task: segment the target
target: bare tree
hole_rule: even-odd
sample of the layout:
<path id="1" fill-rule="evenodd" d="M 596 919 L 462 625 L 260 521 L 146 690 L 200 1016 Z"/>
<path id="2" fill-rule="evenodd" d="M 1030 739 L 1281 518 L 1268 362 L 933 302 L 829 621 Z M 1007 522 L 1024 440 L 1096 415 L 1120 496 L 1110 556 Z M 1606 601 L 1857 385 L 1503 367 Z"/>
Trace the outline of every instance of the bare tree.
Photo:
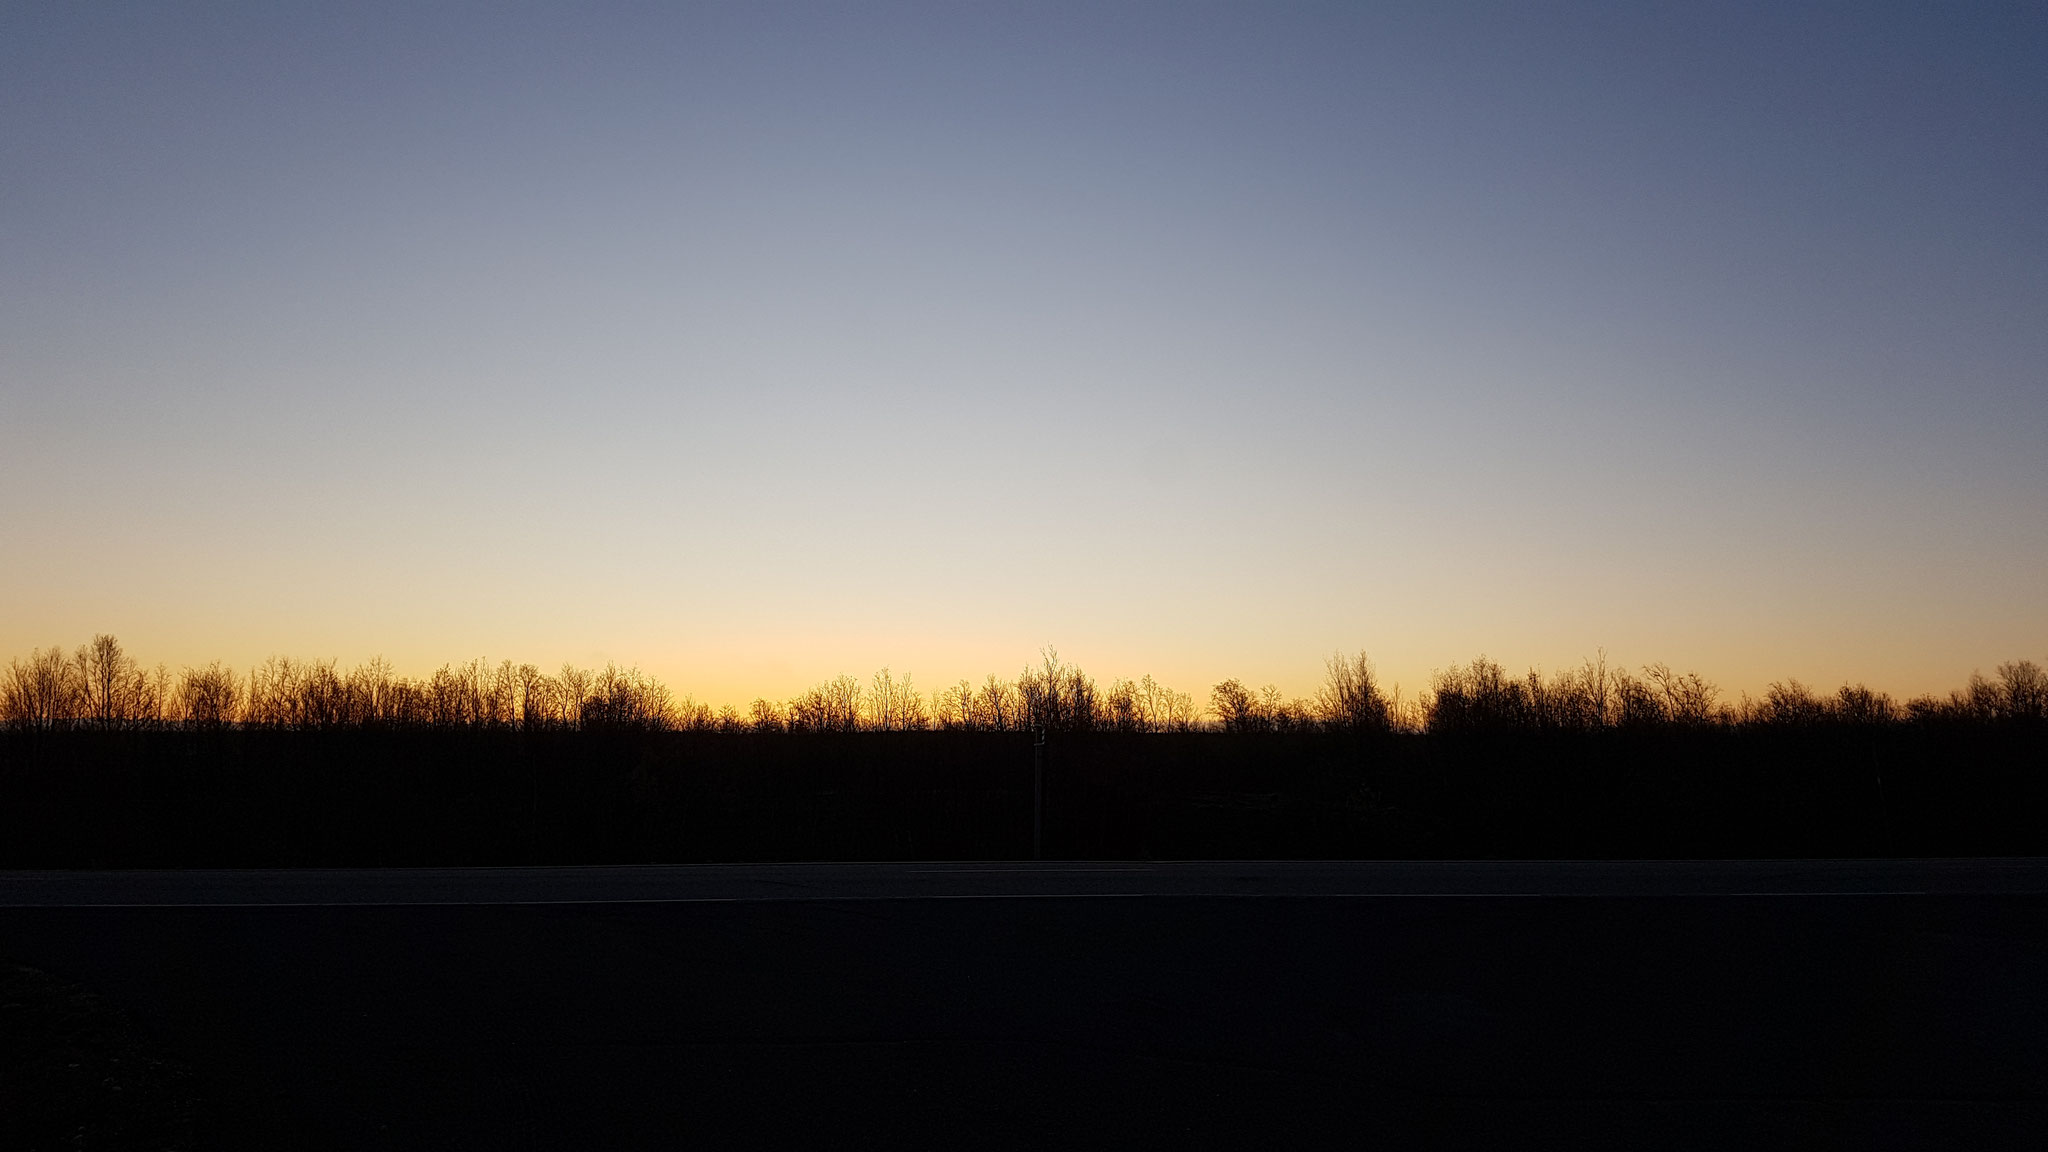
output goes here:
<path id="1" fill-rule="evenodd" d="M 692 697 L 685 696 L 671 705 L 669 725 L 680 731 L 695 732 L 708 732 L 720 730 L 720 717 L 709 705 L 695 701 Z M 735 709 L 733 713 L 734 721 L 739 720 Z"/>
<path id="2" fill-rule="evenodd" d="M 1226 732 L 1251 732 L 1264 731 L 1267 727 L 1258 698 L 1238 680 L 1232 679 L 1215 685 L 1212 690 L 1211 706 Z"/>
<path id="3" fill-rule="evenodd" d="M 792 732 L 819 732 L 827 730 L 827 718 L 829 709 L 821 690 L 815 687 L 791 699 L 787 706 L 787 729 Z"/>
<path id="4" fill-rule="evenodd" d="M 1102 720 L 1096 683 L 1078 667 L 1069 665 L 1066 670 L 1061 689 L 1063 719 L 1069 731 L 1091 731 L 1101 726 Z"/>
<path id="5" fill-rule="evenodd" d="M 1624 669 L 1617 669 L 1614 675 L 1614 723 L 1626 728 L 1639 728 L 1663 724 L 1669 719 L 1663 697 L 1652 684 L 1637 678 Z"/>
<path id="6" fill-rule="evenodd" d="M 495 668 L 490 669 L 487 679 L 481 686 L 487 723 L 493 727 L 506 728 L 516 727 L 519 717 L 520 683 L 519 671 L 508 660 L 501 660 Z"/>
<path id="7" fill-rule="evenodd" d="M 1115 732 L 1134 733 L 1148 731 L 1148 723 L 1143 700 L 1135 683 L 1127 679 L 1120 678 L 1112 682 L 1102 699 L 1102 707 L 1105 725 Z"/>
<path id="8" fill-rule="evenodd" d="M 1594 658 L 1586 660 L 1581 670 L 1581 681 L 1590 710 L 1590 726 L 1603 727 L 1611 722 L 1613 703 L 1613 685 L 1608 672 L 1605 651 L 1601 648 Z"/>
<path id="9" fill-rule="evenodd" d="M 565 662 L 558 674 L 562 703 L 562 722 L 571 728 L 581 728 L 584 722 L 584 706 L 590 695 L 593 676 L 588 670 L 577 668 Z"/>
<path id="10" fill-rule="evenodd" d="M 710 722 L 710 711 L 691 700 L 687 714 L 681 714 L 666 686 L 633 668 L 622 670 L 610 664 L 592 679 L 588 695 L 581 707 L 581 725 L 587 729 L 595 727 L 659 730 L 675 727 L 680 723 L 702 728 Z"/>
<path id="11" fill-rule="evenodd" d="M 1502 666 L 1482 655 L 1463 667 L 1455 665 L 1435 675 L 1427 708 L 1429 732 L 1508 729 L 1523 726 L 1529 722 L 1531 710 L 1527 687 L 1522 681 L 1508 678 Z"/>
<path id="12" fill-rule="evenodd" d="M 1028 666 L 1021 671 L 1016 681 L 1017 692 L 1022 709 L 1021 719 L 1024 726 L 1034 730 L 1050 730 L 1060 727 L 1060 683 L 1064 670 L 1055 650 L 1049 647 L 1042 651 L 1043 669 L 1034 669 Z"/>
<path id="13" fill-rule="evenodd" d="M 827 705 L 827 721 L 829 729 L 834 731 L 853 732 L 860 727 L 862 690 L 858 680 L 848 674 L 842 674 L 820 686 Z"/>
<path id="14" fill-rule="evenodd" d="M 216 661 L 203 668 L 186 669 L 180 680 L 177 691 L 179 712 L 184 723 L 199 730 L 217 730 L 230 726 L 238 720 L 242 693 L 240 681 L 232 670 Z"/>
<path id="15" fill-rule="evenodd" d="M 963 679 L 934 694 L 931 701 L 931 717 L 933 725 L 944 730 L 973 730 L 977 726 L 975 722 L 975 691 L 971 682 Z"/>
<path id="16" fill-rule="evenodd" d="M 348 703 L 345 682 L 337 670 L 336 662 L 330 659 L 325 661 L 313 660 L 301 664 L 294 707 L 299 727 L 326 729 L 337 727 L 348 721 Z"/>
<path id="17" fill-rule="evenodd" d="M 828 732 L 854 732 L 861 726 L 862 689 L 859 681 L 849 675 L 842 674 L 832 680 L 816 686 L 790 701 L 788 707 L 788 724 L 791 731 Z"/>
<path id="18" fill-rule="evenodd" d="M 1171 730 L 1169 719 L 1169 697 L 1173 694 L 1147 673 L 1140 678 L 1135 687 L 1144 731 L 1159 732 Z"/>
<path id="19" fill-rule="evenodd" d="M 1843 723 L 1866 726 L 1895 723 L 1899 717 L 1899 709 L 1888 695 L 1874 691 L 1861 684 L 1845 685 L 1839 689 L 1831 706 L 1833 718 Z"/>
<path id="20" fill-rule="evenodd" d="M 1055 649 L 1048 647 L 1042 650 L 1041 667 L 1023 669 L 1015 683 L 1021 710 L 1020 721 L 1024 727 L 1057 731 L 1086 731 L 1097 727 L 1101 721 L 1095 682 L 1079 668 L 1061 661 Z"/>
<path id="21" fill-rule="evenodd" d="M 931 715 L 924 696 L 914 688 L 911 675 L 906 673 L 898 686 L 898 699 L 896 709 L 900 719 L 900 726 L 906 731 L 923 731 L 931 726 Z"/>
<path id="22" fill-rule="evenodd" d="M 1277 686 L 1269 683 L 1259 690 L 1259 714 L 1268 730 L 1285 730 L 1291 727 L 1294 718 L 1290 715 L 1288 702 Z"/>
<path id="23" fill-rule="evenodd" d="M 26 660 L 10 659 L 4 690 L 0 695 L 0 709 L 7 725 L 21 730 L 47 732 L 70 724 L 77 717 L 79 692 L 70 662 L 60 648 L 54 646 L 46 650 L 34 650 Z"/>
<path id="24" fill-rule="evenodd" d="M 76 685 L 82 718 L 95 727 L 106 728 L 128 726 L 145 721 L 157 712 L 157 703 L 152 697 L 151 678 L 111 635 L 99 634 L 75 652 L 72 659 L 72 676 Z"/>
<path id="25" fill-rule="evenodd" d="M 1996 670 L 2000 678 L 2001 713 L 2004 717 L 2017 720 L 2039 721 L 2048 718 L 2048 673 L 2039 665 L 2028 659 L 2014 662 L 2001 663 Z"/>
<path id="26" fill-rule="evenodd" d="M 1645 678 L 1663 695 L 1668 718 L 1671 722 L 1694 726 L 1712 723 L 1717 718 L 1716 707 L 1718 688 L 1695 673 L 1677 674 L 1662 662 L 1644 667 Z"/>
<path id="27" fill-rule="evenodd" d="M 263 727 L 288 727 L 294 724 L 298 665 L 288 657 L 272 656 L 261 665 L 251 670 L 246 694 L 245 723 Z"/>
<path id="28" fill-rule="evenodd" d="M 515 724 L 522 730 L 532 730 L 546 725 L 547 720 L 549 689 L 548 678 L 532 663 L 518 665 L 513 674 L 515 697 Z"/>
<path id="29" fill-rule="evenodd" d="M 874 675 L 866 700 L 866 727 L 877 731 L 914 730 L 928 727 L 929 719 L 922 698 L 913 687 L 911 678 L 907 673 L 899 681 L 886 666 Z"/>
<path id="30" fill-rule="evenodd" d="M 764 698 L 758 698 L 750 705 L 750 725 L 753 731 L 765 733 L 779 733 L 787 730 L 788 724 L 781 708 L 772 701 Z"/>
<path id="31" fill-rule="evenodd" d="M 1584 731 L 1605 727 L 1609 723 L 1612 706 L 1613 684 L 1602 652 L 1598 658 L 1585 660 L 1580 669 L 1558 673 L 1546 679 L 1532 669 L 1525 681 L 1533 722 L 1538 728 Z"/>
<path id="32" fill-rule="evenodd" d="M 1806 726 L 1828 719 L 1829 703 L 1818 697 L 1807 686 L 1796 679 L 1774 682 L 1767 686 L 1763 700 L 1755 707 L 1755 719 L 1762 723 L 1783 726 Z"/>
<path id="33" fill-rule="evenodd" d="M 1387 699 L 1380 691 L 1374 671 L 1366 653 L 1362 651 L 1348 659 L 1339 652 L 1326 659 L 1326 679 L 1316 698 L 1316 711 L 1323 722 L 1333 728 L 1356 732 L 1385 732 L 1391 729 L 1391 713 Z"/>
<path id="34" fill-rule="evenodd" d="M 990 673 L 986 678 L 976 697 L 976 725 L 989 730 L 1004 731 L 1023 726 L 1025 709 L 1021 694 L 1015 684 Z"/>

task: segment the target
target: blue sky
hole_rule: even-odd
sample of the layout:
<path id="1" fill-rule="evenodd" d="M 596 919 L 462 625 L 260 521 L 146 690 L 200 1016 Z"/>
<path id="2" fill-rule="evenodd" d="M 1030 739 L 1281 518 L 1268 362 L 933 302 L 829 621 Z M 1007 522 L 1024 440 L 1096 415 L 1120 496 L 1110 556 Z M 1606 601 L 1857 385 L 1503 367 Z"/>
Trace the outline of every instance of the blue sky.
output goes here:
<path id="1" fill-rule="evenodd" d="M 1049 642 L 1100 675 L 1149 673 L 1196 693 L 1228 675 L 1305 692 L 1329 649 L 1365 649 L 1406 686 L 1482 650 L 1513 666 L 1670 660 L 1739 691 L 1781 676 L 1931 691 L 2005 658 L 2048 657 L 2048 212 L 2048 15 L 2032 5 L 608 5 L 48 5 L 11 6 L 0 21 L 0 642 L 11 652 L 113 630 L 149 660 L 386 655 L 415 672 L 464 655 L 640 664 L 701 697 L 741 700 L 888 663 L 930 682 L 1014 668 Z"/>

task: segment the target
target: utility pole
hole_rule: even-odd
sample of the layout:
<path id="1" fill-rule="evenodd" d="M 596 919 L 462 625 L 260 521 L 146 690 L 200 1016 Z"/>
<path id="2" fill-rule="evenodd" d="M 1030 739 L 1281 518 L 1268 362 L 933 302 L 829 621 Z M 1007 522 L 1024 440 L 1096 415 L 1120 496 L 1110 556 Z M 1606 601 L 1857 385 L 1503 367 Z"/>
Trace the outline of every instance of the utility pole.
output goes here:
<path id="1" fill-rule="evenodd" d="M 1046 728 L 1040 725 L 1034 733 L 1032 847 L 1034 860 L 1042 859 L 1042 790 Z"/>

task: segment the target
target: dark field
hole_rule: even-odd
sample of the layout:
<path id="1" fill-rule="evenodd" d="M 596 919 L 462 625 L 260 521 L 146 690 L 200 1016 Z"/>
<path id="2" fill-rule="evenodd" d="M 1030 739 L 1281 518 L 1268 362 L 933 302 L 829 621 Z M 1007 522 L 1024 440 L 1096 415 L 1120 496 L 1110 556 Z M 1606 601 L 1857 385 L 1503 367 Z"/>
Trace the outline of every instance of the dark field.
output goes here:
<path id="1" fill-rule="evenodd" d="M 735 734 L 649 731 L 286 730 L 0 733 L 0 867 L 242 867 L 620 864 L 798 860 L 1018 859 L 1031 857 L 1032 737 L 1027 733 L 940 732 Z M 2033 723 L 1623 729 L 1579 733 L 1413 734 L 1054 733 L 1045 747 L 1043 854 L 1050 859 L 1669 858 L 2048 855 L 2048 731 Z"/>
<path id="2" fill-rule="evenodd" d="M 130 1015 L 141 1040 L 194 1068 L 204 1146 L 324 1148 L 1015 1147 L 1492 1147 L 2034 1148 L 2048 1132 L 2048 871 L 2035 861 L 1930 863 L 1310 865 L 820 866 L 364 874 L 352 890 L 345 874 L 0 877 L 0 952 L 99 992 Z"/>
<path id="3" fill-rule="evenodd" d="M 703 733 L 626 730 L 67 731 L 0 735 L 0 866 L 84 869 L 0 876 L 0 959 L 41 970 L 10 984 L 8 1103 L 4 1147 L 300 1148 L 1035 1147 L 1530 1147 L 2035 1148 L 2048 1133 L 2048 873 L 2038 861 L 1843 861 L 1832 857 L 2048 856 L 2048 746 L 2038 725 L 1982 723 L 1529 733 L 1053 733 L 1044 749 L 1044 855 L 1076 864 L 765 864 L 584 868 L 716 861 L 1013 860 L 1031 854 L 1032 736 L 1014 732 Z"/>

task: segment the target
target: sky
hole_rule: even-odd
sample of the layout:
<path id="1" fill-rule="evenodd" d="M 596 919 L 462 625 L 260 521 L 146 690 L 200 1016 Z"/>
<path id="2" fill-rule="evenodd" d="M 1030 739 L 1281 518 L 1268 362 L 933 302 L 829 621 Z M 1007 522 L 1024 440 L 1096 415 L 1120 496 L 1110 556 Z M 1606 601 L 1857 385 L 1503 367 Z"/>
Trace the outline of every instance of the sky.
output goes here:
<path id="1" fill-rule="evenodd" d="M 1411 695 L 1439 668 L 1485 653 L 1514 669 L 1664 661 L 1741 693 L 1780 679 L 1942 693 L 2005 659 L 2048 659 L 2048 16 L 2041 4 L 277 4 L 11 4 L 0 10 L 0 658 L 109 631 L 148 664 L 383 656 L 413 675 L 468 657 L 638 666 L 702 701 L 738 703 L 888 666 L 927 687 L 1019 669 L 1048 644 L 1101 679 L 1148 674 L 1199 698 L 1226 676 L 1308 694 L 1331 651 L 1364 651 Z"/>

